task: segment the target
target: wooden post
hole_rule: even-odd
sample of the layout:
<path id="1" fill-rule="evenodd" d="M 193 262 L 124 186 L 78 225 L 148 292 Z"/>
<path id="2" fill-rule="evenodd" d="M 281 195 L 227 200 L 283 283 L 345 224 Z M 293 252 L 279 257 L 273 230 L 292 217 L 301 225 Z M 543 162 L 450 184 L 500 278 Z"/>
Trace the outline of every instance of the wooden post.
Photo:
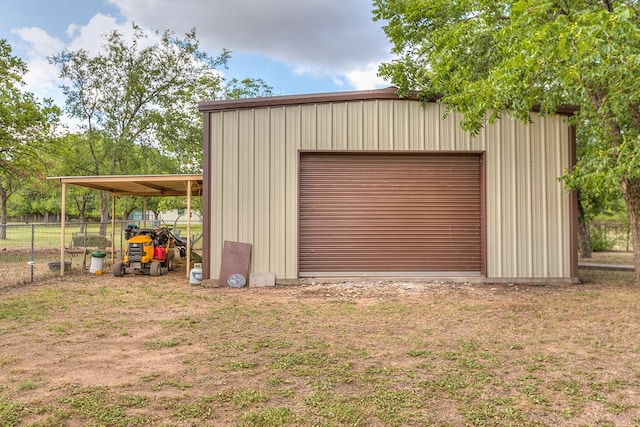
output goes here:
<path id="1" fill-rule="evenodd" d="M 186 259 L 187 263 L 186 272 L 188 278 L 190 273 L 191 257 L 191 201 L 192 185 L 192 181 L 188 179 L 187 184 L 187 246 L 186 251 L 187 249 Z"/>
<path id="2" fill-rule="evenodd" d="M 64 276 L 65 264 L 65 227 L 66 223 L 65 219 L 66 215 L 66 208 L 65 204 L 66 198 L 66 184 L 62 182 L 61 205 L 61 230 L 60 253 L 60 276 Z"/>
<path id="3" fill-rule="evenodd" d="M 116 197 L 113 195 L 111 195 L 112 199 L 112 216 L 111 214 L 112 219 L 111 240 L 111 264 L 113 267 L 115 255 L 115 217 Z"/>
<path id="4" fill-rule="evenodd" d="M 143 214 L 142 212 L 143 218 L 143 227 L 141 228 L 147 228 L 146 220 L 147 214 L 147 197 L 143 197 Z"/>

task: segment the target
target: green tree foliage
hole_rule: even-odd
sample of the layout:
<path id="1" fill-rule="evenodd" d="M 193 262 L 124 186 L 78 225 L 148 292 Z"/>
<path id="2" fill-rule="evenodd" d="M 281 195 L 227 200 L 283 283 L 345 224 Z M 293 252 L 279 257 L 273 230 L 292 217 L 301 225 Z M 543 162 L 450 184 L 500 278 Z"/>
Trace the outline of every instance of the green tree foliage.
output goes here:
<path id="1" fill-rule="evenodd" d="M 148 34 L 134 25 L 132 39 L 127 41 L 123 34 L 114 31 L 106 36 L 106 41 L 101 52 L 92 57 L 86 50 L 64 51 L 51 58 L 51 62 L 60 67 L 60 78 L 69 83 L 61 86 L 66 97 L 66 111 L 73 118 L 78 120 L 85 132 L 93 164 L 91 172 L 96 175 L 135 172 L 131 166 L 142 167 L 140 163 L 147 163 L 146 169 L 158 169 L 149 158 L 135 159 L 133 150 L 135 146 L 152 148 L 164 155 L 174 154 L 177 148 L 186 145 L 199 145 L 199 141 L 191 139 L 191 134 L 185 132 L 184 127 L 175 124 L 183 124 L 182 117 L 193 117 L 199 100 L 215 98 L 221 90 L 221 77 L 216 68 L 226 65 L 229 55 L 226 51 L 214 59 L 201 50 L 194 30 L 180 40 L 171 32 Z"/>
<path id="2" fill-rule="evenodd" d="M 86 50 L 64 51 L 51 58 L 51 62 L 60 67 L 60 78 L 69 83 L 62 86 L 66 98 L 66 112 L 79 122 L 84 132 L 80 149 L 86 161 L 77 165 L 81 175 L 145 174 L 176 173 L 199 168 L 201 162 L 196 153 L 201 152 L 201 127 L 197 106 L 199 100 L 215 98 L 221 90 L 221 77 L 216 67 L 225 66 L 230 54 L 225 51 L 215 59 L 201 50 L 194 30 L 181 39 L 171 32 L 148 34 L 134 25 L 131 40 L 127 40 L 123 34 L 114 31 L 107 35 L 102 51 L 92 57 Z M 108 194 L 102 194 L 100 203 L 101 221 L 106 222 L 109 216 Z"/>
<path id="3" fill-rule="evenodd" d="M 23 187 L 30 177 L 36 175 L 43 170 L 45 164 L 42 160 L 43 150 L 47 143 L 50 133 L 57 121 L 60 111 L 48 100 L 40 102 L 30 93 L 21 89 L 24 84 L 23 77 L 27 71 L 26 65 L 18 58 L 12 55 L 12 50 L 6 40 L 0 40 L 0 211 L 0 224 L 7 224 L 7 202 L 10 196 Z M 5 238 L 3 226 L 0 230 L 0 238 Z"/>
<path id="4" fill-rule="evenodd" d="M 225 86 L 225 97 L 231 99 L 266 97 L 272 96 L 273 94 L 272 88 L 265 82 L 261 79 L 250 79 L 252 78 L 238 79 L 235 78 L 228 81 Z"/>
<path id="5" fill-rule="evenodd" d="M 512 112 L 517 118 L 528 121 L 531 110 L 538 107 L 543 114 L 556 112 L 562 105 L 571 104 L 581 107 L 572 121 L 580 128 L 581 156 L 576 167 L 564 178 L 569 185 L 594 194 L 614 194 L 616 188 L 620 189 L 627 206 L 635 248 L 640 248 L 640 78 L 640 4 L 635 0 L 374 0 L 374 19 L 386 21 L 385 31 L 398 58 L 381 66 L 378 72 L 397 86 L 402 96 L 415 89 L 425 97 L 442 96 L 441 102 L 450 109 L 463 113 L 462 127 L 474 133 L 506 111 Z M 640 282 L 640 250 L 635 250 L 636 282 Z"/>
<path id="6" fill-rule="evenodd" d="M 87 50 L 64 51 L 50 58 L 51 62 L 59 67 L 61 79 L 67 82 L 62 88 L 66 98 L 66 110 L 69 116 L 79 122 L 82 129 L 81 137 L 68 142 L 63 158 L 74 156 L 73 164 L 63 175 L 85 175 L 198 173 L 202 171 L 202 119 L 197 103 L 227 97 L 238 97 L 250 94 L 271 94 L 271 89 L 260 79 L 232 80 L 225 84 L 220 68 L 226 68 L 230 53 L 225 50 L 215 58 L 200 49 L 195 29 L 179 39 L 172 31 L 146 33 L 134 24 L 131 39 L 116 31 L 107 34 L 101 52 L 91 56 Z M 110 213 L 108 195 L 102 193 L 100 203 L 101 221 L 106 222 Z M 152 210 L 179 202 L 148 200 L 148 207 Z M 126 206 L 129 202 L 123 202 L 123 210 L 130 210 Z"/>

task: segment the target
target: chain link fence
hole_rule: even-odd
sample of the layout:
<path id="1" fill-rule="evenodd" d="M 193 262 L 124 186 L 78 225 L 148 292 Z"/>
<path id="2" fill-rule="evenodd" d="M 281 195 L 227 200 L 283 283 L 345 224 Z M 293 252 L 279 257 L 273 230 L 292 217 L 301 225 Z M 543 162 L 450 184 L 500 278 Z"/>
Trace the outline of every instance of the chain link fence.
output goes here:
<path id="1" fill-rule="evenodd" d="M 61 224 L 7 224 L 0 226 L 0 288 L 28 285 L 60 274 Z M 112 224 L 66 222 L 65 227 L 64 248 L 65 254 L 64 261 L 65 274 L 89 274 L 92 252 L 97 251 L 107 252 L 104 269 L 110 272 L 111 262 Z M 141 227 L 148 227 L 136 221 L 115 222 L 114 243 L 114 260 L 121 260 L 126 243 L 123 232 L 131 223 Z M 201 256 L 202 240 L 202 224 L 197 223 L 191 225 L 192 254 Z M 174 235 L 185 238 L 187 234 L 186 224 L 173 224 L 170 228 Z M 155 228 L 152 224 L 147 228 Z"/>
<path id="2" fill-rule="evenodd" d="M 589 223 L 589 231 L 591 239 L 591 246 L 593 251 L 619 251 L 628 252 L 633 251 L 633 245 L 630 226 L 627 221 L 609 220 L 597 220 Z"/>

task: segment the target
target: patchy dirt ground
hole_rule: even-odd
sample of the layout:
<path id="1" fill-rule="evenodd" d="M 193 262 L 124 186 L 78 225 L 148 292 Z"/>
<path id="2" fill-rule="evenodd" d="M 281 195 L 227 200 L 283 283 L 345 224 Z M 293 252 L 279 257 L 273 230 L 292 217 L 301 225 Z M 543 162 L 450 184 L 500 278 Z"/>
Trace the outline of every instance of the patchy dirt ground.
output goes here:
<path id="1" fill-rule="evenodd" d="M 80 274 L 0 291 L 0 408 L 14 408 L 12 420 L 0 410 L 0 425 L 488 425 L 640 425 L 640 290 L 629 283 L 630 273 L 585 272 L 583 285 L 482 285 L 420 281 L 351 281 L 255 289 L 211 288 L 189 285 L 184 269 L 158 278 L 139 276 L 114 277 Z"/>

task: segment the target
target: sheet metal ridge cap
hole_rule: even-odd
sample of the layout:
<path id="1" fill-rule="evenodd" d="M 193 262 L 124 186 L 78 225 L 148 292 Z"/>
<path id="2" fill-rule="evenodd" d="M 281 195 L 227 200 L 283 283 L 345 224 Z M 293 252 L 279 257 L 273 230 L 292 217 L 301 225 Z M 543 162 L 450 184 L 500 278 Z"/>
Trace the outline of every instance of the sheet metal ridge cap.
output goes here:
<path id="1" fill-rule="evenodd" d="M 413 91 L 408 98 L 400 98 L 397 94 L 397 88 L 392 86 L 382 89 L 355 91 L 348 91 L 317 93 L 276 96 L 256 98 L 230 99 L 202 102 L 198 104 L 200 112 L 205 112 L 266 107 L 308 104 L 381 99 L 380 100 L 390 99 L 418 99 L 418 93 Z"/>
<path id="2" fill-rule="evenodd" d="M 218 111 L 298 105 L 310 104 L 367 100 L 395 100 L 399 99 L 418 100 L 425 102 L 437 102 L 444 96 L 440 95 L 435 95 L 428 99 L 423 97 L 419 91 L 411 91 L 409 97 L 398 97 L 396 87 L 391 86 L 386 88 L 370 90 L 329 92 L 321 93 L 287 95 L 253 98 L 229 99 L 199 102 L 198 106 L 201 113 Z M 580 110 L 579 106 L 564 104 L 558 106 L 553 114 L 571 116 Z M 541 109 L 539 105 L 534 105 L 531 111 L 539 113 Z"/>

